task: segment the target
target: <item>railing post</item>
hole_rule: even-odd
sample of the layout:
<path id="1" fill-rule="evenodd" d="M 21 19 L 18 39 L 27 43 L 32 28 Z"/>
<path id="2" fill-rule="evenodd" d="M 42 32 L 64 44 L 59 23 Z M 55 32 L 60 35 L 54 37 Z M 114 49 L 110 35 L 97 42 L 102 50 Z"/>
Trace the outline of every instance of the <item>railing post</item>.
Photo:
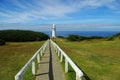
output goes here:
<path id="1" fill-rule="evenodd" d="M 82 77 L 79 77 L 76 72 L 76 80 L 82 80 Z"/>
<path id="2" fill-rule="evenodd" d="M 63 56 L 61 52 L 60 61 L 61 62 L 62 62 Z"/>
<path id="3" fill-rule="evenodd" d="M 40 63 L 40 55 L 38 53 L 37 58 L 38 63 Z"/>
<path id="4" fill-rule="evenodd" d="M 69 64 L 70 64 L 72 68 L 73 68 L 76 73 L 76 80 L 82 80 L 82 76 L 85 75 L 83 73 L 73 61 L 68 57 L 64 51 L 60 49 L 60 48 L 56 43 L 51 40 L 53 46 L 54 46 L 56 54 L 57 52 L 59 57 L 60 54 L 60 61 L 61 63 L 63 59 L 64 56 L 65 60 L 65 73 L 67 73 L 69 68 L 68 69 Z M 60 50 L 60 53 L 59 52 Z"/>
<path id="5" fill-rule="evenodd" d="M 58 57 L 60 54 L 60 52 L 58 48 Z"/>
<path id="6" fill-rule="evenodd" d="M 19 76 L 15 76 L 15 80 L 20 80 Z"/>
<path id="7" fill-rule="evenodd" d="M 43 46 L 43 54 L 45 52 L 45 48 Z"/>
<path id="8" fill-rule="evenodd" d="M 65 59 L 65 71 L 67 74 L 68 70 L 68 62 L 66 58 Z"/>
<path id="9" fill-rule="evenodd" d="M 46 49 L 46 47 L 48 43 L 48 42 L 44 43 L 43 45 L 32 57 L 23 67 L 15 76 L 15 80 L 22 80 L 22 78 L 24 74 L 28 68 L 29 67 L 31 66 L 31 68 L 32 66 L 31 71 L 34 76 L 36 72 L 35 64 L 35 60 L 37 57 L 37 62 L 40 63 L 40 57 L 45 49 Z"/>
<path id="10" fill-rule="evenodd" d="M 46 54 L 45 53 L 45 47 L 42 52 L 42 55 Z"/>
<path id="11" fill-rule="evenodd" d="M 32 64 L 32 74 L 35 75 L 35 61 L 33 61 Z"/>
<path id="12" fill-rule="evenodd" d="M 57 47 L 55 45 L 55 50 L 57 54 Z"/>
<path id="13" fill-rule="evenodd" d="M 44 55 L 44 47 L 42 50 L 42 54 Z"/>
<path id="14" fill-rule="evenodd" d="M 43 55 L 42 49 L 40 52 L 41 56 Z"/>

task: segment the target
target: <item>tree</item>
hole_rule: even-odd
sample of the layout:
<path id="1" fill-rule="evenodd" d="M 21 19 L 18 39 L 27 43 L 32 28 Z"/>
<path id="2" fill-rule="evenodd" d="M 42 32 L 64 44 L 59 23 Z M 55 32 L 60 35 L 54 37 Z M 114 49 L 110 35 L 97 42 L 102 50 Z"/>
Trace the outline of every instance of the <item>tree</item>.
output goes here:
<path id="1" fill-rule="evenodd" d="M 0 40 L 0 46 L 3 45 L 5 45 L 5 41 L 1 39 Z"/>
<path id="2" fill-rule="evenodd" d="M 26 30 L 0 30 L 0 39 L 2 39 L 9 42 L 19 42 L 32 41 L 39 41 L 46 40 L 50 37 L 48 35 L 41 32 L 37 32 Z"/>

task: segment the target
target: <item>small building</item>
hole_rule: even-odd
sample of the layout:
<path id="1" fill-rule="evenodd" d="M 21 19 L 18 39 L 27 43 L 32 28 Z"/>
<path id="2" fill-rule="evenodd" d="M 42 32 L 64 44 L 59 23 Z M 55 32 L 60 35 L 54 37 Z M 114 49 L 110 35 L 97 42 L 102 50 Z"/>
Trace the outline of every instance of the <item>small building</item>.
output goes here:
<path id="1" fill-rule="evenodd" d="M 53 24 L 52 29 L 52 38 L 56 38 L 56 28 L 55 24 Z"/>

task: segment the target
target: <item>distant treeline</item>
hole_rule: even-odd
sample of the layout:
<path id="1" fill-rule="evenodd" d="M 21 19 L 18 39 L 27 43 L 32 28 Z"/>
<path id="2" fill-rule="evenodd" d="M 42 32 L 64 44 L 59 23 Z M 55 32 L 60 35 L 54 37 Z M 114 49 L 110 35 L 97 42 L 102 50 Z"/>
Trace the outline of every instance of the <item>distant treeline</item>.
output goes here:
<path id="1" fill-rule="evenodd" d="M 103 37 L 99 36 L 91 36 L 89 37 L 77 35 L 71 34 L 67 37 L 67 40 L 72 41 L 80 41 L 85 40 L 98 39 L 104 39 L 108 41 L 113 40 L 117 38 L 120 39 L 120 33 L 118 33 L 112 36 Z M 58 36 L 58 38 L 66 38 L 62 36 Z"/>
<path id="2" fill-rule="evenodd" d="M 73 41 L 79 41 L 84 40 L 97 39 L 102 39 L 103 37 L 98 36 L 94 36 L 88 37 L 77 35 L 70 34 L 67 38 L 68 40 Z"/>
<path id="3" fill-rule="evenodd" d="M 20 42 L 33 41 L 39 41 L 46 40 L 50 37 L 48 35 L 41 32 L 37 32 L 26 30 L 0 30 L 0 39 L 5 41 L 6 42 Z"/>
<path id="4" fill-rule="evenodd" d="M 3 45 L 5 45 L 5 41 L 1 39 L 0 40 L 0 46 Z"/>

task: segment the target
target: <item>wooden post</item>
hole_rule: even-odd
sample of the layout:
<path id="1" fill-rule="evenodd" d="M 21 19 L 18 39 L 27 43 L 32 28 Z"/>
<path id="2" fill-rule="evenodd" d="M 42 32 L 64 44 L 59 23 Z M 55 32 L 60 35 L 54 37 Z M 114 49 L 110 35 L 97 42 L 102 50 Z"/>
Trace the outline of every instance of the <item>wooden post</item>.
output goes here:
<path id="1" fill-rule="evenodd" d="M 44 46 L 42 49 L 42 53 L 45 53 L 44 52 Z M 43 55 L 44 55 L 45 54 L 43 54 Z"/>
<path id="2" fill-rule="evenodd" d="M 43 55 L 42 49 L 40 52 L 41 56 Z"/>
<path id="3" fill-rule="evenodd" d="M 37 58 L 38 63 L 40 63 L 40 55 L 38 53 Z"/>
<path id="4" fill-rule="evenodd" d="M 45 51 L 45 47 L 44 45 L 43 52 L 44 54 Z"/>
<path id="5" fill-rule="evenodd" d="M 57 54 L 57 47 L 55 47 L 55 50 Z"/>
<path id="6" fill-rule="evenodd" d="M 62 62 L 63 56 L 61 52 L 60 62 Z"/>
<path id="7" fill-rule="evenodd" d="M 20 80 L 19 76 L 15 76 L 15 80 Z"/>
<path id="8" fill-rule="evenodd" d="M 58 57 L 60 54 L 60 52 L 58 48 Z"/>
<path id="9" fill-rule="evenodd" d="M 77 75 L 77 72 L 76 74 L 76 80 L 82 80 L 82 78 Z"/>
<path id="10" fill-rule="evenodd" d="M 35 62 L 33 60 L 32 65 L 32 74 L 35 75 Z"/>
<path id="11" fill-rule="evenodd" d="M 65 71 L 67 74 L 68 70 L 68 62 L 66 58 L 65 60 Z"/>

